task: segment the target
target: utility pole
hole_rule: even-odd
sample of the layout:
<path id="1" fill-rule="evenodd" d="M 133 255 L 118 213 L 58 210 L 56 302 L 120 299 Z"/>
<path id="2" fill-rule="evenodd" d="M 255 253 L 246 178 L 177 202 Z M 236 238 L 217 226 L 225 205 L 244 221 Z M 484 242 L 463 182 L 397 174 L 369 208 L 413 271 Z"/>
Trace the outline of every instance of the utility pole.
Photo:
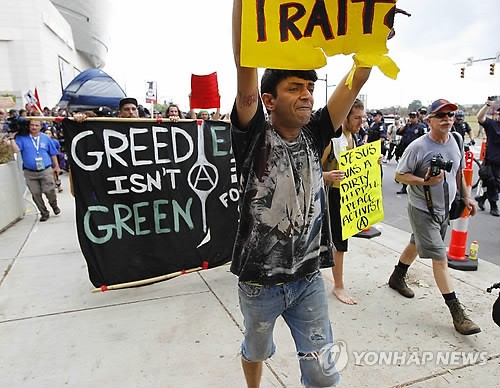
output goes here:
<path id="1" fill-rule="evenodd" d="M 328 92 L 328 88 L 330 87 L 334 87 L 337 85 L 335 84 L 328 84 L 328 74 L 325 74 L 325 78 L 318 78 L 319 81 L 324 81 L 325 83 L 325 106 L 327 105 L 328 101 L 329 94 Z"/>
<path id="2" fill-rule="evenodd" d="M 500 51 L 498 52 L 497 52 L 495 57 L 491 57 L 485 58 L 475 59 L 472 57 L 467 58 L 465 62 L 454 63 L 456 64 L 454 65 L 461 65 L 460 73 L 460 77 L 463 78 L 465 77 L 465 66 L 469 67 L 478 62 L 491 61 L 489 69 L 489 73 L 490 75 L 494 75 L 495 63 L 500 63 Z"/>

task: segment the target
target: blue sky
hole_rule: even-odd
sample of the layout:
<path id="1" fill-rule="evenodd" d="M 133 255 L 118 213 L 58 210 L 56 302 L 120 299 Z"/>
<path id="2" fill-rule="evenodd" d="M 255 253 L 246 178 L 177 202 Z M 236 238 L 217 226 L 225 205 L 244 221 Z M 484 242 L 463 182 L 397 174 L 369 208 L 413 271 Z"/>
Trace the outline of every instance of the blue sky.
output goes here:
<path id="1" fill-rule="evenodd" d="M 410 18 L 396 14 L 396 36 L 388 42 L 389 54 L 401 69 L 397 81 L 387 78 L 375 69 L 361 93 L 368 95 L 368 108 L 380 108 L 393 105 L 407 106 L 415 98 L 426 104 L 437 98 L 445 98 L 464 104 L 483 102 L 488 95 L 500 95 L 500 63 L 493 77 L 489 75 L 489 62 L 477 62 L 465 69 L 465 79 L 460 79 L 460 62 L 465 62 L 468 57 L 478 59 L 496 56 L 500 49 L 500 0 L 398 0 L 397 6 L 412 14 Z M 187 109 L 191 74 L 207 74 L 217 70 L 223 111 L 230 111 L 236 88 L 231 43 L 231 16 L 232 0 L 184 0 L 180 2 L 143 0 L 139 7 L 137 1 L 123 0 L 112 2 L 114 7 L 110 21 L 111 36 L 108 59 L 104 70 L 114 77 L 126 90 L 128 95 L 144 100 L 146 80 L 158 81 L 159 97 L 163 100 L 172 100 Z M 316 70 L 321 78 L 328 74 L 329 83 L 334 84 L 349 70 L 352 61 L 351 57 L 338 56 L 329 58 L 326 68 Z M 316 108 L 325 103 L 325 82 L 318 81 L 316 91 Z"/>

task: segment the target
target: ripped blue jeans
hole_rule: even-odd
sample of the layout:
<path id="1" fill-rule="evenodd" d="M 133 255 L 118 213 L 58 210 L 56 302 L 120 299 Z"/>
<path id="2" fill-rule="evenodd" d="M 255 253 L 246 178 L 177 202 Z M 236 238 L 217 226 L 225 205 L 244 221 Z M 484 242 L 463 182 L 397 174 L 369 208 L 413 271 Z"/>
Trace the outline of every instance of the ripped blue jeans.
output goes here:
<path id="1" fill-rule="evenodd" d="M 303 278 L 291 282 L 278 285 L 255 285 L 245 282 L 239 282 L 238 287 L 240 306 L 244 319 L 245 332 L 243 342 L 241 346 L 241 354 L 243 359 L 250 362 L 264 361 L 275 353 L 275 345 L 273 339 L 273 332 L 276 320 L 281 315 L 289 327 L 295 343 L 301 371 L 301 381 L 304 386 L 311 387 L 328 387 L 338 384 L 340 376 L 329 356 L 330 350 L 333 344 L 333 333 L 328 314 L 328 308 L 322 274 L 318 271 Z"/>

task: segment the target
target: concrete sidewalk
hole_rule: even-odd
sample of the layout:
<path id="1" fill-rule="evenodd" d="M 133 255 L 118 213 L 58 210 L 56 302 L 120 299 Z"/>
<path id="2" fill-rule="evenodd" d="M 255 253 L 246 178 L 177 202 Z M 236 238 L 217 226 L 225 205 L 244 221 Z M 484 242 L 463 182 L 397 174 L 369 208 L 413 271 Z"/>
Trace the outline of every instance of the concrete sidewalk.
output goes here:
<path id="1" fill-rule="evenodd" d="M 68 190 L 67 176 L 63 175 L 64 192 L 59 196 L 62 213 L 40 224 L 34 208 L 27 200 L 27 215 L 0 236 L 0 387 L 85 387 L 102 385 L 113 387 L 245 387 L 238 351 L 242 336 L 242 319 L 238 306 L 236 277 L 230 273 L 227 265 L 144 287 L 93 294 L 85 263 L 76 238 L 73 200 Z M 477 272 L 462 272 L 451 270 L 459 298 L 467 308 L 472 319 L 482 327 L 482 334 L 464 337 L 454 331 L 450 315 L 434 282 L 429 260 L 419 260 L 411 267 L 409 282 L 416 293 L 415 299 L 405 299 L 388 287 L 387 280 L 409 237 L 408 233 L 381 223 L 377 226 L 383 234 L 371 240 L 352 239 L 345 263 L 345 279 L 353 295 L 360 303 L 356 306 L 343 305 L 330 293 L 329 306 L 337 347 L 341 349 L 337 365 L 347 364 L 342 370 L 342 387 L 387 387 L 398 386 L 431 387 L 461 386 L 500 387 L 500 349 L 498 339 L 499 329 L 491 319 L 491 307 L 497 295 L 484 292 L 487 287 L 500 280 L 500 272 L 497 266 L 481 261 Z M 300 377 L 292 339 L 284 322 L 280 320 L 276 324 L 275 339 L 278 351 L 266 364 L 262 387 L 300 387 Z M 331 271 L 323 270 L 325 283 L 331 291 Z"/>

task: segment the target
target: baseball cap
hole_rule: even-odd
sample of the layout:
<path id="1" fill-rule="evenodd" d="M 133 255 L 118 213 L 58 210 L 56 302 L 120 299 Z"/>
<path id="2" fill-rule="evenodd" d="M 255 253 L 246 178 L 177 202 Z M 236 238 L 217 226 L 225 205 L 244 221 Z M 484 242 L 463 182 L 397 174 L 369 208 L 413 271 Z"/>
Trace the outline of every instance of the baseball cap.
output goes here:
<path id="1" fill-rule="evenodd" d="M 418 113 L 425 114 L 427 113 L 427 108 L 423 107 L 422 107 L 418 109 Z"/>
<path id="2" fill-rule="evenodd" d="M 433 102 L 429 108 L 430 114 L 433 114 L 446 107 L 449 107 L 452 111 L 456 111 L 458 108 L 458 106 L 444 99 L 438 99 Z"/>
<path id="3" fill-rule="evenodd" d="M 96 112 L 96 114 L 100 117 L 109 117 L 113 116 L 113 112 L 109 107 L 105 106 L 100 106 Z"/>
<path id="4" fill-rule="evenodd" d="M 137 99 L 129 97 L 128 97 L 121 99 L 119 103 L 119 109 L 120 109 L 126 104 L 134 104 L 137 108 L 138 106 L 138 104 Z"/>

